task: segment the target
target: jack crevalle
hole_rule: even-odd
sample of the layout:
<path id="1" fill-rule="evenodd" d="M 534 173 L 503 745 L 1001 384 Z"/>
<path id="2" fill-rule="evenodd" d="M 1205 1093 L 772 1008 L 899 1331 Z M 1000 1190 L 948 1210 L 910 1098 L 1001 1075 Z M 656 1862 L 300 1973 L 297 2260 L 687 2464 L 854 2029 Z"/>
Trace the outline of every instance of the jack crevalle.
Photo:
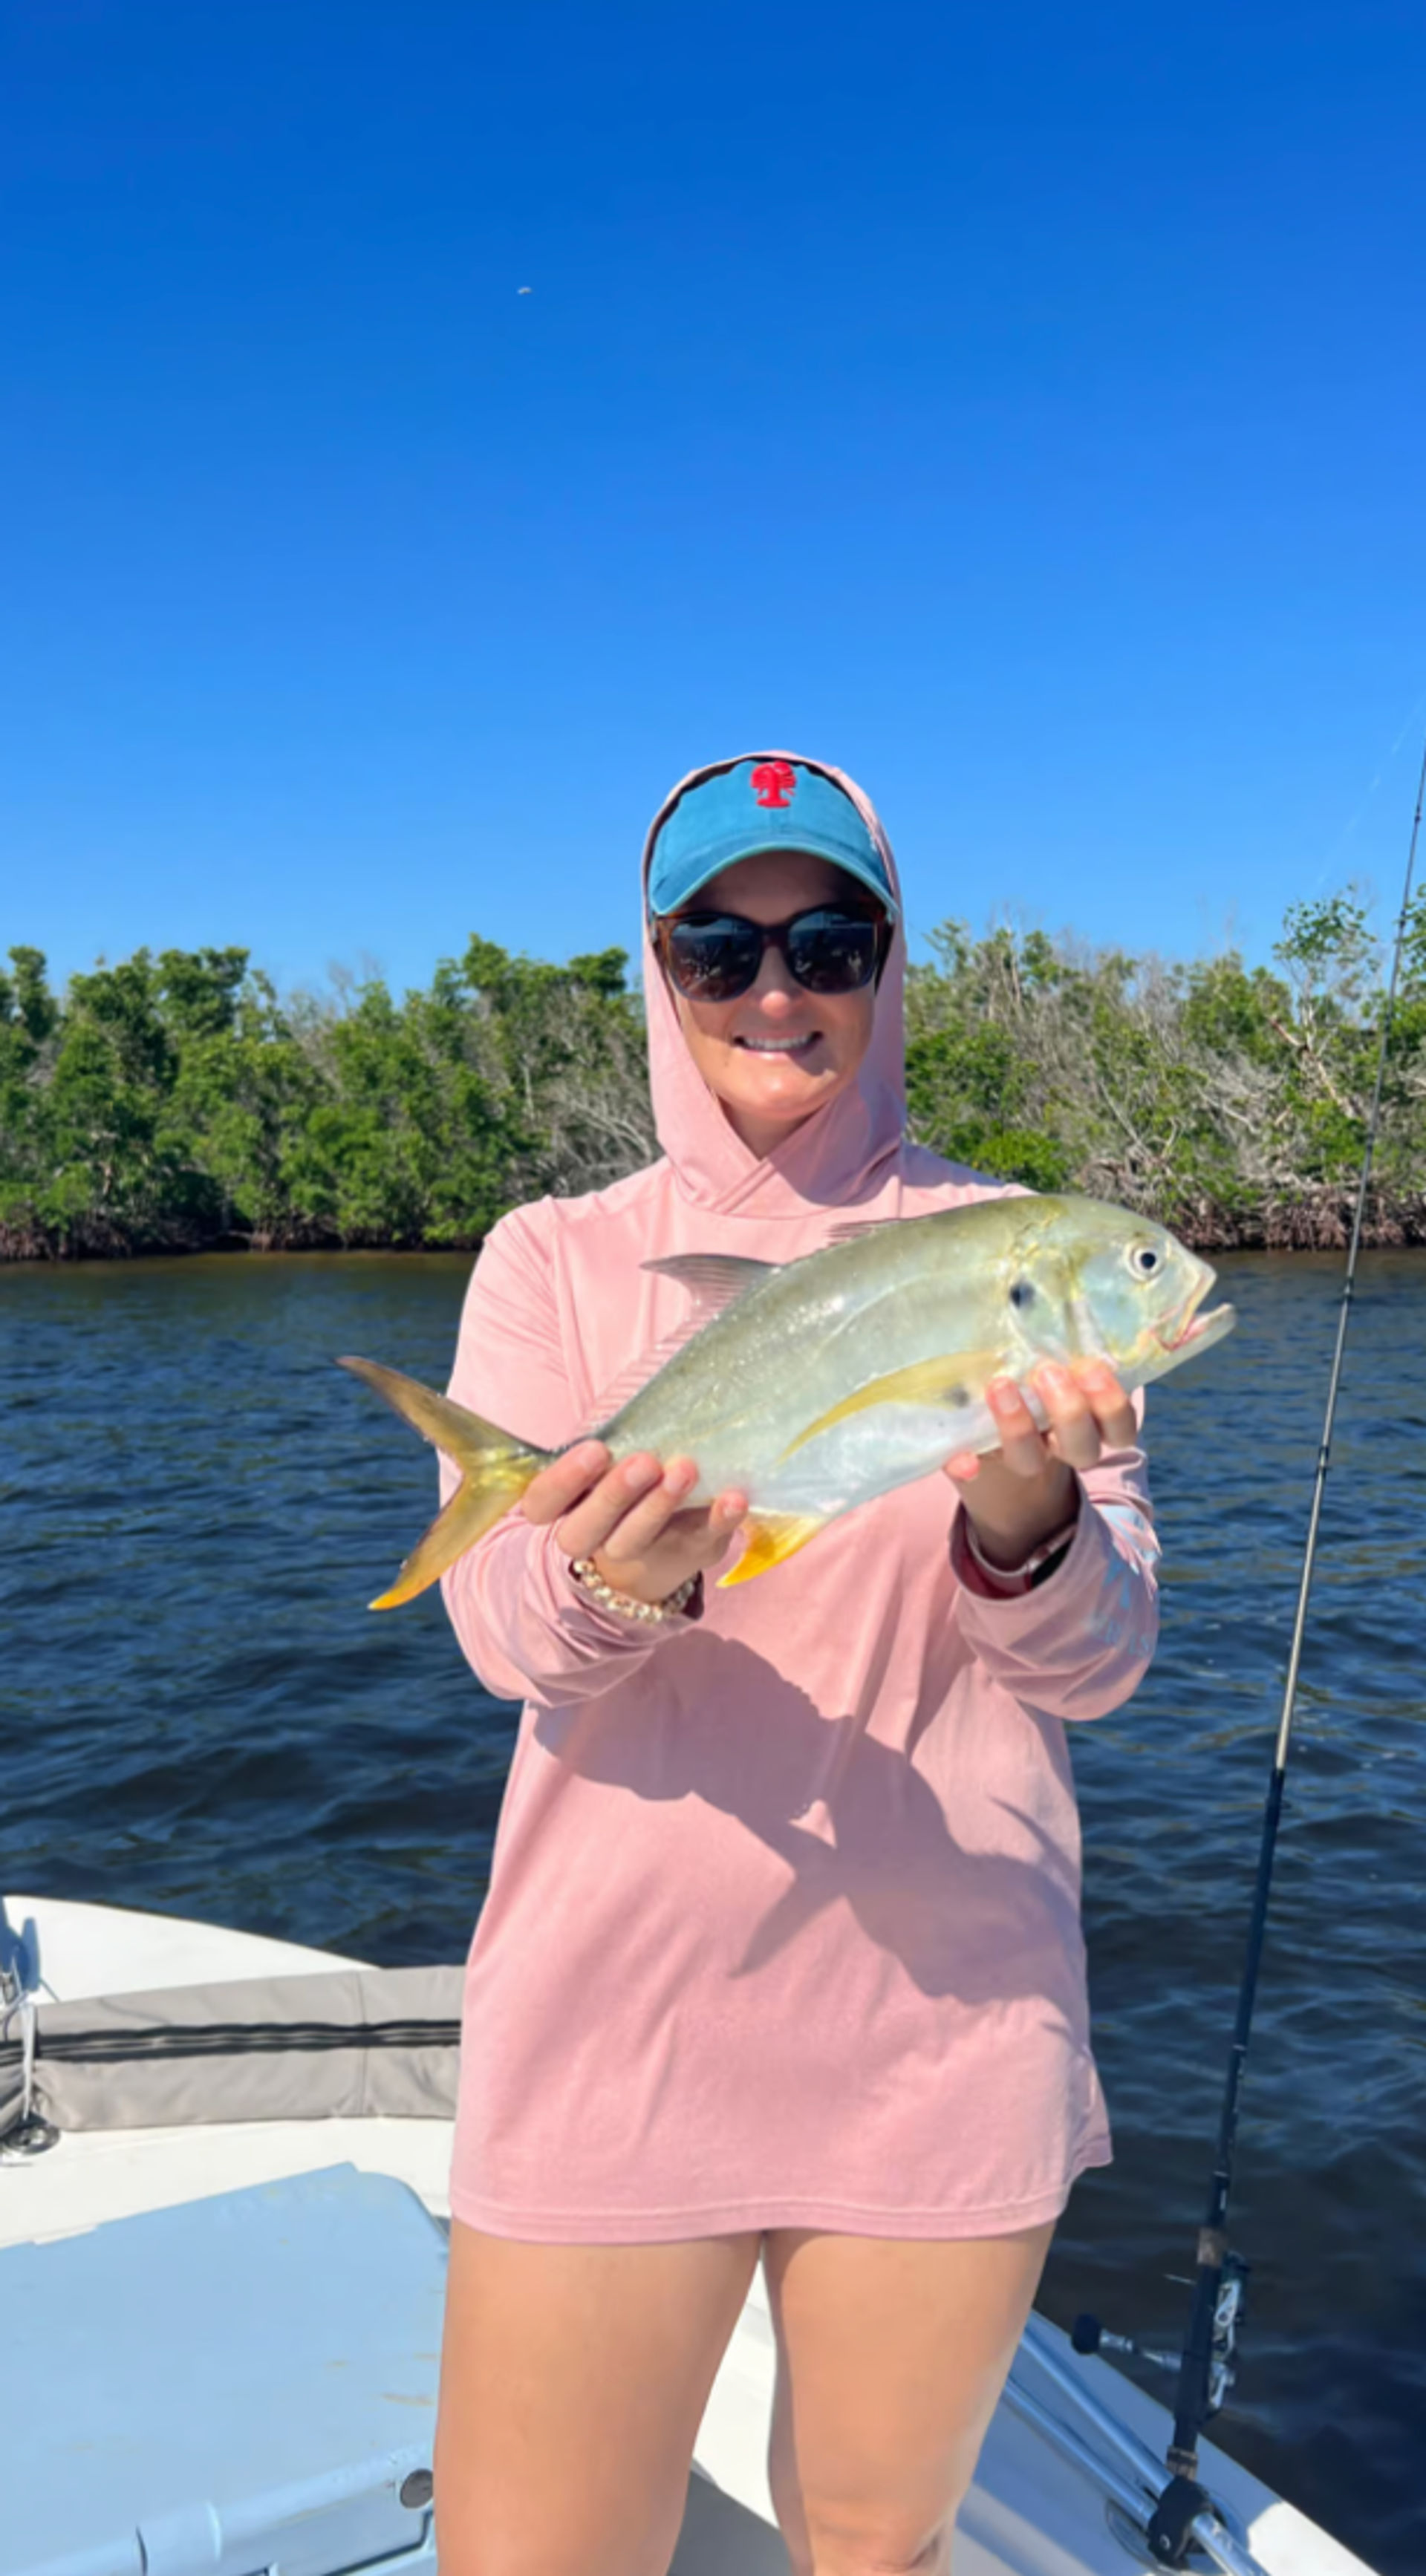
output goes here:
<path id="1" fill-rule="evenodd" d="M 843 1512 L 939 1468 L 954 1451 L 988 1452 L 1000 1442 L 984 1389 L 998 1375 L 1018 1381 L 1039 1420 L 1045 1414 L 1027 1378 L 1042 1361 L 1102 1355 L 1130 1390 L 1160 1377 L 1223 1337 L 1236 1321 L 1231 1305 L 1201 1311 L 1216 1274 L 1166 1230 L 1125 1210 L 1085 1197 L 1012 1194 L 912 1219 L 852 1227 L 828 1248 L 781 1266 L 717 1254 L 676 1256 L 647 1264 L 690 1291 L 689 1337 L 667 1357 L 651 1354 L 649 1379 L 594 1431 L 618 1461 L 638 1451 L 693 1458 L 700 1471 L 688 1508 L 735 1487 L 750 1497 L 745 1547 L 720 1584 L 744 1582 L 791 1557 Z M 359 1357 L 342 1361 L 461 1469 L 463 1482 L 373 1608 L 395 1607 L 425 1589 L 510 1508 L 555 1451 L 538 1450 L 401 1374 Z"/>

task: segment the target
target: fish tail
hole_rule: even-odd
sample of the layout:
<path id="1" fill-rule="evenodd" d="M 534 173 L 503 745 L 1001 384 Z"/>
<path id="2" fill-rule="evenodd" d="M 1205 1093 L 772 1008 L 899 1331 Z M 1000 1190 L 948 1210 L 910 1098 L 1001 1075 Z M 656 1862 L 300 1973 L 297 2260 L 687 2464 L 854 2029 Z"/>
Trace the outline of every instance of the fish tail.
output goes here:
<path id="1" fill-rule="evenodd" d="M 398 1372 L 362 1358 L 348 1356 L 337 1363 L 353 1372 L 462 1471 L 461 1484 L 402 1565 L 393 1584 L 368 1605 L 375 1611 L 399 1606 L 426 1589 L 511 1508 L 552 1454 L 523 1443 L 462 1406 Z"/>

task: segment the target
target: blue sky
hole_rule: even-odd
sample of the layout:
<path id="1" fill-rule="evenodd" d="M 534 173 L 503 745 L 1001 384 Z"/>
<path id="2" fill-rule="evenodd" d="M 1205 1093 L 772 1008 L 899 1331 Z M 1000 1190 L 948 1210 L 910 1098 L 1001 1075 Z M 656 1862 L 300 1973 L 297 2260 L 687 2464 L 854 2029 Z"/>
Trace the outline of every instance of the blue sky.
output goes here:
<path id="1" fill-rule="evenodd" d="M 11 0 L 0 21 L 0 562 L 0 944 L 38 943 L 59 972 L 136 946 L 241 941 L 284 983 L 319 980 L 334 959 L 419 982 L 472 931 L 558 957 L 635 934 L 635 860 L 648 813 L 685 766 L 762 743 L 789 743 L 852 767 L 881 803 L 907 876 L 912 926 L 1003 912 L 1139 948 L 1268 947 L 1286 901 L 1357 876 L 1395 887 L 1426 706 L 1421 248 L 1426 241 L 1426 26 L 1418 2 L 964 4 L 628 6 L 620 0 Z"/>

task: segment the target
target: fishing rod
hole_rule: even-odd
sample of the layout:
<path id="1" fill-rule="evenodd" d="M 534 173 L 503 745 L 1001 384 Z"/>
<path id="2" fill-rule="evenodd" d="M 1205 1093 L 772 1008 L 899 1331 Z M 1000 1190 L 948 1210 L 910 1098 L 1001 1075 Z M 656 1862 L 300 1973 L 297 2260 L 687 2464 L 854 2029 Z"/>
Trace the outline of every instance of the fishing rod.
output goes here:
<path id="1" fill-rule="evenodd" d="M 1248 2266 L 1227 2247 L 1227 2220 L 1242 2085 L 1261 1965 L 1291 1737 L 1346 1342 L 1380 1120 L 1398 987 L 1409 930 L 1413 887 L 1426 792 L 1426 753 L 1423 749 L 1341 1299 L 1281 1709 L 1263 1816 L 1256 1874 L 1205 2220 L 1198 2234 L 1189 2331 L 1178 2362 L 1173 2431 L 1165 2460 L 1170 2475 L 1147 2526 L 1148 2547 L 1162 2566 L 1186 2568 L 1203 2520 L 1216 2510 L 1198 2478 L 1200 2432 L 1231 2386 Z M 1132 2339 L 1107 2334 L 1095 2318 L 1077 2319 L 1072 2339 L 1077 2351 L 1138 2350 Z M 1173 2366 L 1167 2355 L 1145 2352 L 1142 2357 Z"/>

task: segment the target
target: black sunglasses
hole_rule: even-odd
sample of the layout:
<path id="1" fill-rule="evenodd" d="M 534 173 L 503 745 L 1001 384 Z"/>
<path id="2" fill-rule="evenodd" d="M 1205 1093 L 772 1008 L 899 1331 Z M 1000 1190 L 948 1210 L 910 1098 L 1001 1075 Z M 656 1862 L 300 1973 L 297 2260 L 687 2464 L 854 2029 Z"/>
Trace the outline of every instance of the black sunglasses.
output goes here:
<path id="1" fill-rule="evenodd" d="M 885 914 L 832 904 L 813 907 L 780 924 L 762 924 L 731 913 L 687 913 L 665 917 L 655 924 L 655 946 L 675 985 L 686 997 L 719 1002 L 739 998 L 755 984 L 768 945 L 778 949 L 794 981 L 812 993 L 830 995 L 861 990 L 878 975 L 890 944 L 891 926 Z"/>

